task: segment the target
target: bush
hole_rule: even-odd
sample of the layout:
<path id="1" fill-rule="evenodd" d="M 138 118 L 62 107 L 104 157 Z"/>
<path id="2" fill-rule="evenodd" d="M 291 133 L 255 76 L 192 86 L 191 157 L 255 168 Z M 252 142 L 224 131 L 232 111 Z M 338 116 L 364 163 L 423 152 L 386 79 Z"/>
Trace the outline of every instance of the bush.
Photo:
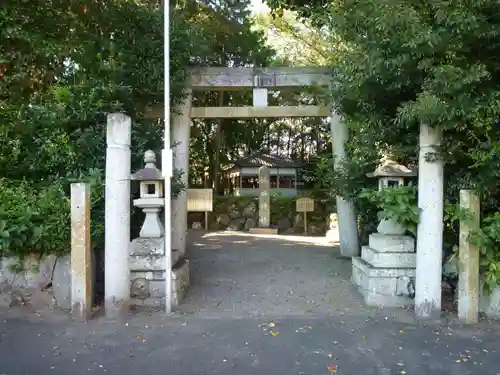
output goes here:
<path id="1" fill-rule="evenodd" d="M 61 254 L 70 250 L 70 201 L 63 188 L 62 184 L 55 183 L 42 190 L 36 191 L 25 181 L 11 181 L 4 179 L 0 179 L 0 253 L 5 256 L 16 256 L 22 259 L 29 254 Z"/>
<path id="2" fill-rule="evenodd" d="M 42 188 L 36 189 L 29 182 L 4 179 L 0 179 L 0 255 L 22 259 L 29 255 L 38 255 L 40 258 L 48 254 L 62 255 L 68 253 L 71 247 L 71 209 L 69 181 L 63 179 L 55 181 Z M 91 170 L 87 176 L 77 179 L 90 184 L 92 217 L 91 224 L 91 238 L 93 247 L 102 247 L 104 242 L 104 184 L 99 170 Z"/>

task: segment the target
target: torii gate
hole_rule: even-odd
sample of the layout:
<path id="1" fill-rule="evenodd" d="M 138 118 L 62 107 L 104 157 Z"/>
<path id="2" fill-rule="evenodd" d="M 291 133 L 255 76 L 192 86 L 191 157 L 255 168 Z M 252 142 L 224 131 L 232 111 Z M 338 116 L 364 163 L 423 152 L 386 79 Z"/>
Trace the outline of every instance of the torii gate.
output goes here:
<path id="1" fill-rule="evenodd" d="M 187 186 L 188 181 L 190 120 L 194 118 L 269 118 L 286 117 L 290 118 L 305 117 L 330 117 L 333 145 L 333 151 L 337 165 L 345 155 L 344 143 L 347 139 L 347 127 L 336 112 L 327 106 L 268 106 L 268 89 L 284 90 L 296 87 L 317 86 L 330 87 L 332 80 L 332 70 L 328 68 L 314 68 L 308 67 L 292 68 L 288 67 L 270 68 L 243 68 L 207 67 L 192 70 L 185 99 L 180 108 L 180 114 L 172 118 L 172 142 L 176 144 L 173 168 L 183 171 L 183 183 Z M 191 107 L 192 95 L 193 90 L 230 91 L 247 88 L 253 89 L 253 107 Z M 356 218 L 353 204 L 341 197 L 337 197 L 337 205 L 340 239 L 340 247 L 342 255 L 350 257 L 359 255 L 359 245 Z M 172 203 L 172 248 L 178 250 L 181 255 L 185 255 L 186 247 L 187 219 L 187 192 L 183 191 Z M 163 108 L 156 108 L 147 113 L 148 117 L 159 118 L 163 117 Z"/>
<path id="2" fill-rule="evenodd" d="M 348 137 L 348 128 L 334 108 L 322 106 L 268 106 L 267 99 L 268 89 L 283 89 L 317 85 L 327 87 L 331 85 L 333 76 L 330 68 L 222 68 L 211 67 L 192 70 L 185 100 L 180 109 L 180 114 L 172 119 L 172 140 L 177 144 L 172 167 L 185 172 L 182 178 L 186 186 L 188 181 L 190 118 L 234 118 L 299 117 L 330 117 L 333 151 L 336 168 L 346 155 L 344 145 Z M 419 188 L 418 205 L 420 209 L 420 218 L 418 229 L 416 281 L 415 310 L 418 317 L 430 317 L 440 313 L 441 301 L 441 278 L 443 211 L 443 163 L 428 160 L 426 155 L 441 143 L 441 131 L 422 123 L 420 127 L 419 174 Z M 245 88 L 253 89 L 253 107 L 191 107 L 192 90 L 236 90 Z M 358 256 L 360 251 L 357 230 L 357 221 L 353 204 L 337 195 L 337 205 L 341 254 L 350 257 Z M 166 252 L 170 253 L 172 248 L 177 249 L 183 257 L 186 249 L 187 217 L 187 192 L 183 191 L 172 203 L 172 243 L 166 238 Z M 163 108 L 155 108 L 146 115 L 150 118 L 163 118 Z"/>

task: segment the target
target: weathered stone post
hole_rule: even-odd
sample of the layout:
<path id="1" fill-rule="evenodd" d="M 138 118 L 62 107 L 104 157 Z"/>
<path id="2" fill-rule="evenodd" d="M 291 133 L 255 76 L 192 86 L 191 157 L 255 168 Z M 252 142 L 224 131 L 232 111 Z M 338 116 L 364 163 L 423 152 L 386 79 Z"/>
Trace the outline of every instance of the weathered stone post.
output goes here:
<path id="1" fill-rule="evenodd" d="M 259 168 L 259 228 L 269 228 L 270 224 L 270 170 L 267 166 L 263 166 Z"/>
<path id="2" fill-rule="evenodd" d="M 438 158 L 427 159 L 429 153 L 433 154 L 441 143 L 442 135 L 440 128 L 433 128 L 425 124 L 420 124 L 420 136 L 418 186 L 418 206 L 420 210 L 420 215 L 417 233 L 416 270 L 415 311 L 417 317 L 434 319 L 440 317 L 441 309 L 442 254 L 443 233 L 443 161 Z"/>
<path id="3" fill-rule="evenodd" d="M 73 183 L 71 186 L 71 307 L 73 318 L 80 320 L 87 320 L 91 318 L 92 310 L 92 260 L 90 232 L 90 188 L 89 184 L 81 183 Z"/>
<path id="4" fill-rule="evenodd" d="M 130 146 L 131 142 L 131 117 L 121 113 L 108 114 L 107 121 L 107 139 L 105 193 L 105 308 L 107 316 L 116 317 L 128 312 L 129 296 L 129 267 L 128 262 L 129 258 L 130 230 L 130 202 L 131 194 L 130 190 L 131 156 Z"/>
<path id="5" fill-rule="evenodd" d="M 353 257 L 359 256 L 360 252 L 356 215 L 353 203 L 337 195 L 336 200 L 338 219 L 340 249 L 342 256 Z M 345 148 L 345 143 L 348 139 L 348 130 L 346 124 L 337 113 L 333 111 L 330 118 L 330 122 L 332 138 L 333 153 L 336 170 L 340 165 L 341 161 L 346 157 Z"/>
<path id="6" fill-rule="evenodd" d="M 185 100 L 179 109 L 181 113 L 173 117 L 172 126 L 172 131 L 174 159 L 173 168 L 184 172 L 181 179 L 186 188 L 188 185 L 189 151 L 190 129 L 190 115 L 192 95 L 191 90 L 187 90 Z M 187 220 L 187 191 L 185 190 L 178 195 L 176 199 L 172 200 L 172 249 L 178 250 L 181 256 L 185 256 L 186 248 Z"/>
<path id="7" fill-rule="evenodd" d="M 471 190 L 460 190 L 460 207 L 472 214 L 473 221 L 460 221 L 459 256 L 458 304 L 458 313 L 459 319 L 465 323 L 478 323 L 479 301 L 479 248 L 469 242 L 468 238 L 472 231 L 479 229 L 480 221 L 480 204 L 478 196 Z"/>

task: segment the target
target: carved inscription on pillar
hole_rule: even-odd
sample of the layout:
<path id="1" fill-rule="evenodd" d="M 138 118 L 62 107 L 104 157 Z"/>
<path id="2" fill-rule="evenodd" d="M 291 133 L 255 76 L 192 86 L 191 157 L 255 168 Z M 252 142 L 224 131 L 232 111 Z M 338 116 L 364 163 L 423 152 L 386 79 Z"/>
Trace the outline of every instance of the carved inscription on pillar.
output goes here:
<path id="1" fill-rule="evenodd" d="M 266 166 L 262 166 L 259 170 L 259 192 L 260 190 L 259 199 L 259 227 L 264 228 L 268 228 L 270 225 L 270 169 Z"/>

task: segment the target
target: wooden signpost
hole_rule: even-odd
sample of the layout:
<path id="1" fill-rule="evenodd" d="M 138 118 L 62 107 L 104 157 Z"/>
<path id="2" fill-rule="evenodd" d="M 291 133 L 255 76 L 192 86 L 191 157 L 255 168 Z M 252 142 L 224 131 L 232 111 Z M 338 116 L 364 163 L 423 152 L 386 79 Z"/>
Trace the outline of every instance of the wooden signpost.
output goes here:
<path id="1" fill-rule="evenodd" d="M 213 211 L 213 194 L 212 189 L 188 189 L 187 194 L 188 194 L 187 211 L 190 212 L 205 212 L 205 230 L 208 231 L 208 213 Z"/>
<path id="2" fill-rule="evenodd" d="M 296 202 L 296 211 L 299 212 L 303 212 L 304 216 L 304 234 L 307 235 L 307 212 L 313 212 L 314 210 L 314 200 L 310 198 L 298 198 Z"/>

